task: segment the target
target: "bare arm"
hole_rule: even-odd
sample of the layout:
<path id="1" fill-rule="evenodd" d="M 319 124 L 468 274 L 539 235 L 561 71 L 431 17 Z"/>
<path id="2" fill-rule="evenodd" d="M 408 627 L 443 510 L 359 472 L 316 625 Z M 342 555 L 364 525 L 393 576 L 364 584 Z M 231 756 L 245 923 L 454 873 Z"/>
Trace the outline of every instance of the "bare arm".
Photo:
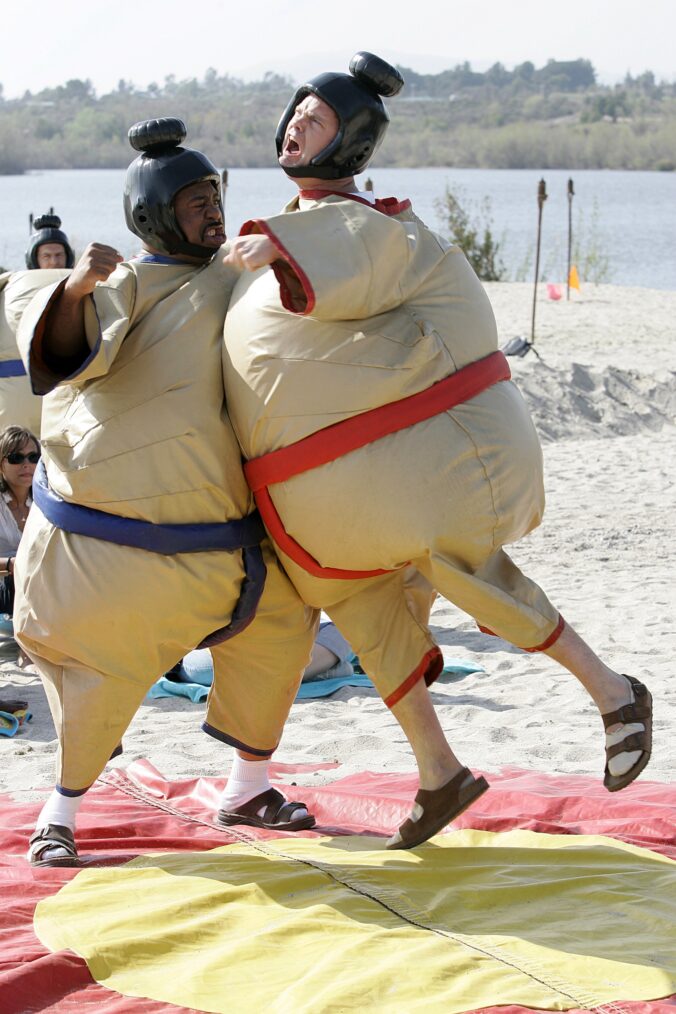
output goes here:
<path id="1" fill-rule="evenodd" d="M 111 247 L 93 242 L 85 250 L 49 311 L 42 340 L 42 355 L 47 365 L 74 361 L 81 362 L 89 353 L 84 324 L 84 311 L 85 301 L 94 290 L 97 282 L 106 280 L 124 258 Z"/>

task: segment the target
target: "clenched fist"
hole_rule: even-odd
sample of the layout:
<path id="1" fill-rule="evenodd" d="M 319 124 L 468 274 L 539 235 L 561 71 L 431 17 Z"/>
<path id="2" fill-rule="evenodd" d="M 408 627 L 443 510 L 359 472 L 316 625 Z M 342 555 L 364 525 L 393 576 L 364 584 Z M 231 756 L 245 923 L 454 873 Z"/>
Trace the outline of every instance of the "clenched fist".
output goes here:
<path id="1" fill-rule="evenodd" d="M 65 285 L 65 290 L 71 297 L 81 298 L 93 292 L 97 282 L 107 280 L 118 264 L 122 262 L 123 258 L 118 251 L 107 245 L 96 243 L 90 243 L 87 247 L 75 266 Z"/>
<path id="2" fill-rule="evenodd" d="M 270 264 L 280 256 L 279 251 L 267 236 L 260 234 L 249 234 L 251 235 L 240 236 L 231 241 L 229 251 L 223 259 L 223 263 L 242 270 L 254 271 Z"/>

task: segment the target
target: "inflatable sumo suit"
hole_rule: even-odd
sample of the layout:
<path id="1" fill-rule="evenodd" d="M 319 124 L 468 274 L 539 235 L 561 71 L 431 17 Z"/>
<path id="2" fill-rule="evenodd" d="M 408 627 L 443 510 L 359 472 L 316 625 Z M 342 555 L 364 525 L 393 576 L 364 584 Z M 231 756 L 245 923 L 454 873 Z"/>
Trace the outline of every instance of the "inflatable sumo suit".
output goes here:
<path id="1" fill-rule="evenodd" d="M 221 358 L 223 321 L 235 274 L 207 249 L 202 264 L 149 254 L 119 266 L 106 282 L 98 284 L 84 312 L 89 355 L 66 376 L 57 376 L 40 354 L 46 315 L 60 285 L 41 290 L 25 311 L 19 329 L 19 343 L 34 390 L 44 396 L 43 457 L 46 469 L 35 482 L 34 504 L 18 552 L 15 621 L 18 639 L 35 661 L 44 680 L 59 739 L 57 788 L 65 794 L 79 795 L 99 775 L 152 683 L 198 643 L 213 648 L 215 675 L 204 728 L 219 739 L 265 757 L 273 753 L 311 651 L 315 614 L 301 603 L 267 545 L 259 546 L 263 532 L 242 473 L 240 451 L 225 410 Z M 218 174 L 201 154 L 175 145 L 139 156 L 142 171 L 153 176 L 152 159 L 181 185 Z M 228 624 L 243 632 L 222 643 Z M 249 622 L 258 597 L 260 601 L 255 621 Z"/>
<path id="2" fill-rule="evenodd" d="M 40 435 L 42 401 L 33 392 L 17 347 L 16 332 L 22 312 L 33 297 L 40 289 L 66 277 L 69 272 L 65 270 L 38 270 L 0 274 L 0 431 L 13 424 L 27 429 L 36 435 Z"/>
<path id="3" fill-rule="evenodd" d="M 439 660 L 426 630 L 411 624 L 411 603 L 402 593 L 402 574 L 409 563 L 449 600 L 476 619 L 480 627 L 532 652 L 554 643 L 564 622 L 539 587 L 519 571 L 503 548 L 540 524 L 544 505 L 541 449 L 531 419 L 498 345 L 495 321 L 486 293 L 460 250 L 433 233 L 415 216 L 408 201 L 366 199 L 329 190 L 303 191 L 276 217 L 247 223 L 242 232 L 261 232 L 270 237 L 281 255 L 272 268 L 242 275 L 237 282 L 226 321 L 224 363 L 229 412 L 247 462 L 244 470 L 284 566 L 305 601 L 326 610 L 348 640 L 390 707 L 421 677 L 429 683 L 438 675 Z M 342 114 L 335 88 L 331 94 L 322 76 L 314 89 Z M 303 289 L 283 284 L 291 264 Z"/>

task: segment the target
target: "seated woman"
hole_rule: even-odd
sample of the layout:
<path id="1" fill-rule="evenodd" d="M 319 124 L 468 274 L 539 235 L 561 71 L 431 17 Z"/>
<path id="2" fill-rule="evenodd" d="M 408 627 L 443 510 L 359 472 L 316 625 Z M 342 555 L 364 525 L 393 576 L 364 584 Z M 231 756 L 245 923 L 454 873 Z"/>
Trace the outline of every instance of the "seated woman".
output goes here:
<path id="1" fill-rule="evenodd" d="M 0 614 L 13 615 L 14 603 L 14 560 L 32 502 L 31 491 L 34 472 L 40 457 L 40 447 L 38 439 L 31 431 L 18 426 L 10 425 L 0 432 Z M 28 661 L 22 654 L 22 663 Z"/>

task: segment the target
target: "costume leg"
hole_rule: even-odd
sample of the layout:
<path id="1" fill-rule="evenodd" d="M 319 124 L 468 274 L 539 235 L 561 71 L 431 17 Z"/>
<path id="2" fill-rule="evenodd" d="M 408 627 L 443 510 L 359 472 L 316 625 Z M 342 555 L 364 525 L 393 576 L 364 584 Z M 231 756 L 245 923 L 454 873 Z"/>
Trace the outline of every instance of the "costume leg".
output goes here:
<path id="1" fill-rule="evenodd" d="M 362 666 L 371 678 L 386 704 L 391 708 L 422 678 L 429 684 L 438 676 L 443 664 L 441 654 L 426 624 L 431 594 L 429 587 L 409 568 L 360 582 L 351 595 L 324 608 L 352 646 Z"/>
<path id="2" fill-rule="evenodd" d="M 425 627 L 429 626 L 430 615 L 437 596 L 436 590 L 424 576 L 413 567 L 409 566 L 404 571 L 404 591 L 409 609 L 413 616 L 417 619 L 418 623 Z"/>
<path id="3" fill-rule="evenodd" d="M 444 597 L 473 617 L 484 632 L 494 634 L 528 651 L 544 650 L 554 642 L 561 632 L 563 621 L 540 587 L 521 572 L 504 550 L 498 549 L 473 568 L 471 561 L 463 562 L 454 545 L 446 554 L 438 543 L 430 557 L 415 561 L 416 565 Z"/>
<path id="4" fill-rule="evenodd" d="M 214 678 L 208 701 L 204 730 L 216 738 L 254 756 L 269 757 L 277 746 L 310 656 L 319 616 L 318 611 L 304 605 L 268 544 L 264 542 L 263 549 L 267 572 L 265 588 L 254 620 L 241 634 L 211 649 L 214 663 Z"/>
<path id="5" fill-rule="evenodd" d="M 71 792 L 87 788 L 103 769 L 152 683 L 203 638 L 226 623 L 241 581 L 240 554 L 202 553 L 165 556 L 56 530 L 37 510 L 31 512 L 18 552 L 15 618 L 16 638 L 35 662 L 44 680 L 60 743 L 58 785 Z"/>
<path id="6" fill-rule="evenodd" d="M 45 661 L 25 638 L 22 642 L 26 646 L 34 659 L 42 677 L 59 742 L 56 783 L 58 789 L 69 794 L 75 794 L 87 789 L 96 779 L 120 743 L 123 735 L 151 685 L 157 677 L 156 672 L 140 670 L 138 680 L 123 679 L 92 669 L 71 659 L 63 659 L 61 664 Z"/>

